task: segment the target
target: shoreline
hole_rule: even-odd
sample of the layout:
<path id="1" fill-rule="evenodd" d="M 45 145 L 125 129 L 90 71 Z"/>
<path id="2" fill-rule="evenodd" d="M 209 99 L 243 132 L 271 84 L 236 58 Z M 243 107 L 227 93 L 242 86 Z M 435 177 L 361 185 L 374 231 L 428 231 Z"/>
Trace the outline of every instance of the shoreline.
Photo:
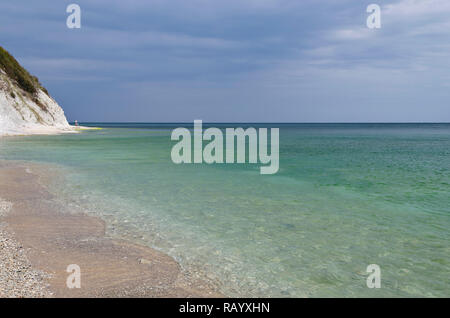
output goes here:
<path id="1" fill-rule="evenodd" d="M 31 168 L 35 164 L 11 161 L 0 161 L 0 196 L 4 212 L 0 214 L 0 244 L 4 239 L 22 250 L 24 269 L 13 265 L 7 268 L 3 260 L 7 250 L 0 250 L 0 269 L 11 276 L 5 284 L 0 278 L 0 297 L 178 297 L 224 297 L 210 283 L 191 278 L 173 258 L 155 249 L 127 241 L 106 236 L 105 223 L 102 219 L 81 213 L 75 214 L 63 213 L 65 207 L 51 199 L 53 195 L 47 191 L 45 184 L 47 176 L 35 172 L 42 168 L 37 165 Z M 66 283 L 67 277 L 71 274 L 66 271 L 69 264 L 78 264 L 81 270 L 81 288 L 68 289 Z M 8 295 L 7 284 L 17 286 L 26 286 L 17 294 Z M 28 290 L 27 286 L 37 286 L 37 291 Z M 16 276 L 10 275 L 18 272 L 24 274 Z"/>
<path id="2" fill-rule="evenodd" d="M 26 127 L 16 130 L 3 130 L 5 131 L 0 130 L 0 138 L 3 137 L 29 136 L 36 135 L 51 135 L 70 134 L 74 134 L 89 130 L 99 130 L 103 128 L 94 127 L 76 126 L 70 125 L 67 127 L 43 126 Z"/>
<path id="3" fill-rule="evenodd" d="M 0 220 L 0 298 L 33 298 L 31 297 L 47 298 L 52 297 L 52 293 L 48 288 L 48 284 L 46 281 L 50 276 L 45 272 L 34 269 L 31 264 L 22 245 L 16 240 L 15 236 L 7 227 L 7 225 Z M 11 206 L 11 202 L 3 201 L 0 197 L 0 219 L 7 214 Z"/>

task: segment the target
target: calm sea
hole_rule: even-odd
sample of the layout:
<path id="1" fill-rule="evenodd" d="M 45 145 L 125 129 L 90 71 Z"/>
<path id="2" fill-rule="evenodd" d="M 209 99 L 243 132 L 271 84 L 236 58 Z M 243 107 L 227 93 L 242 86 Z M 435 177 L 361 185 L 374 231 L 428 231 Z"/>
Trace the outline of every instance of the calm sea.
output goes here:
<path id="1" fill-rule="evenodd" d="M 170 139 L 171 130 L 183 124 L 95 124 L 105 129 L 71 135 L 0 138 L 0 158 L 48 163 L 64 176 L 55 179 L 52 189 L 58 200 L 64 200 L 69 210 L 83 210 L 106 219 L 110 235 L 124 237 L 158 248 L 176 258 L 188 271 L 200 273 L 220 283 L 221 291 L 230 296 L 327 297 L 450 296 L 450 124 L 234 124 L 212 125 L 222 127 L 245 126 L 280 127 L 280 171 L 274 175 L 259 175 L 259 165 L 174 165 L 169 154 L 174 143 Z M 368 264 L 378 264 L 381 269 L 381 289 L 368 289 L 366 283 Z"/>

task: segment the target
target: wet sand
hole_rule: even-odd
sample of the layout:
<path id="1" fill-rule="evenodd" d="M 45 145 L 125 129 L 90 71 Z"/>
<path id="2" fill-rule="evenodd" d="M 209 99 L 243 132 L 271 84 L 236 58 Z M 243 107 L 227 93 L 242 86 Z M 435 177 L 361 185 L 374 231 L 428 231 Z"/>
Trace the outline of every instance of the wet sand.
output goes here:
<path id="1" fill-rule="evenodd" d="M 43 272 L 41 285 L 49 283 L 46 288 L 47 296 L 56 297 L 222 297 L 212 285 L 204 281 L 192 279 L 173 258 L 157 250 L 125 241 L 110 238 L 105 235 L 105 222 L 99 218 L 81 214 L 60 213 L 66 208 L 55 203 L 52 194 L 47 191 L 45 185 L 49 178 L 47 174 L 39 173 L 39 168 L 34 167 L 30 168 L 30 164 L 5 161 L 0 162 L 0 197 L 3 201 L 12 203 L 8 213 L 0 217 L 0 223 L 7 227 L 8 239 L 20 245 L 30 265 L 29 271 Z M 66 271 L 69 264 L 77 264 L 81 270 L 81 288 L 69 289 L 65 283 L 70 274 Z M 12 296 L 1 292 L 4 287 L 0 281 L 0 294 L 4 297 Z M 29 297 L 30 293 L 23 293 L 24 297 Z M 40 293 L 37 297 L 44 297 Z"/>

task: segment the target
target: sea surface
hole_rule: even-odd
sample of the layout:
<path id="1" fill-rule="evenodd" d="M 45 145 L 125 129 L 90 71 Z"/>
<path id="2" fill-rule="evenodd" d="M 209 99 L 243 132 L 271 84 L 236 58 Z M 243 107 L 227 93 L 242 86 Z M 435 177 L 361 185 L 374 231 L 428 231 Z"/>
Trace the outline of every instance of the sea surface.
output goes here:
<path id="1" fill-rule="evenodd" d="M 222 292 L 230 296 L 303 297 L 450 297 L 450 124 L 215 124 L 216 127 L 280 127 L 280 171 L 274 175 L 260 175 L 259 164 L 173 164 L 170 155 L 174 143 L 170 139 L 172 129 L 181 126 L 192 128 L 192 124 L 93 124 L 104 129 L 67 135 L 0 138 L 0 159 L 20 160 L 49 164 L 61 177 L 55 178 L 51 186 L 57 200 L 63 200 L 70 211 L 82 210 L 107 220 L 109 234 L 137 241 L 159 249 L 174 257 L 188 271 L 217 282 Z M 381 268 L 381 289 L 368 289 L 366 267 L 375 263 Z"/>

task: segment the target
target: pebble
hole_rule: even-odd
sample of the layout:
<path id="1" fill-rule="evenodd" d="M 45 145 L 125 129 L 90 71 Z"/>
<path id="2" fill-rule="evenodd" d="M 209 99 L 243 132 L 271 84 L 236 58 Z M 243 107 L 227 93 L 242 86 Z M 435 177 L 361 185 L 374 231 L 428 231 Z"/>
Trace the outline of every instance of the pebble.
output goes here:
<path id="1" fill-rule="evenodd" d="M 11 233 L 7 231 L 4 224 L 0 222 L 0 298 L 45 298 L 53 296 L 48 287 L 46 281 L 49 277 L 47 273 L 33 269 L 29 261 L 26 256 L 22 245 L 15 241 Z"/>

